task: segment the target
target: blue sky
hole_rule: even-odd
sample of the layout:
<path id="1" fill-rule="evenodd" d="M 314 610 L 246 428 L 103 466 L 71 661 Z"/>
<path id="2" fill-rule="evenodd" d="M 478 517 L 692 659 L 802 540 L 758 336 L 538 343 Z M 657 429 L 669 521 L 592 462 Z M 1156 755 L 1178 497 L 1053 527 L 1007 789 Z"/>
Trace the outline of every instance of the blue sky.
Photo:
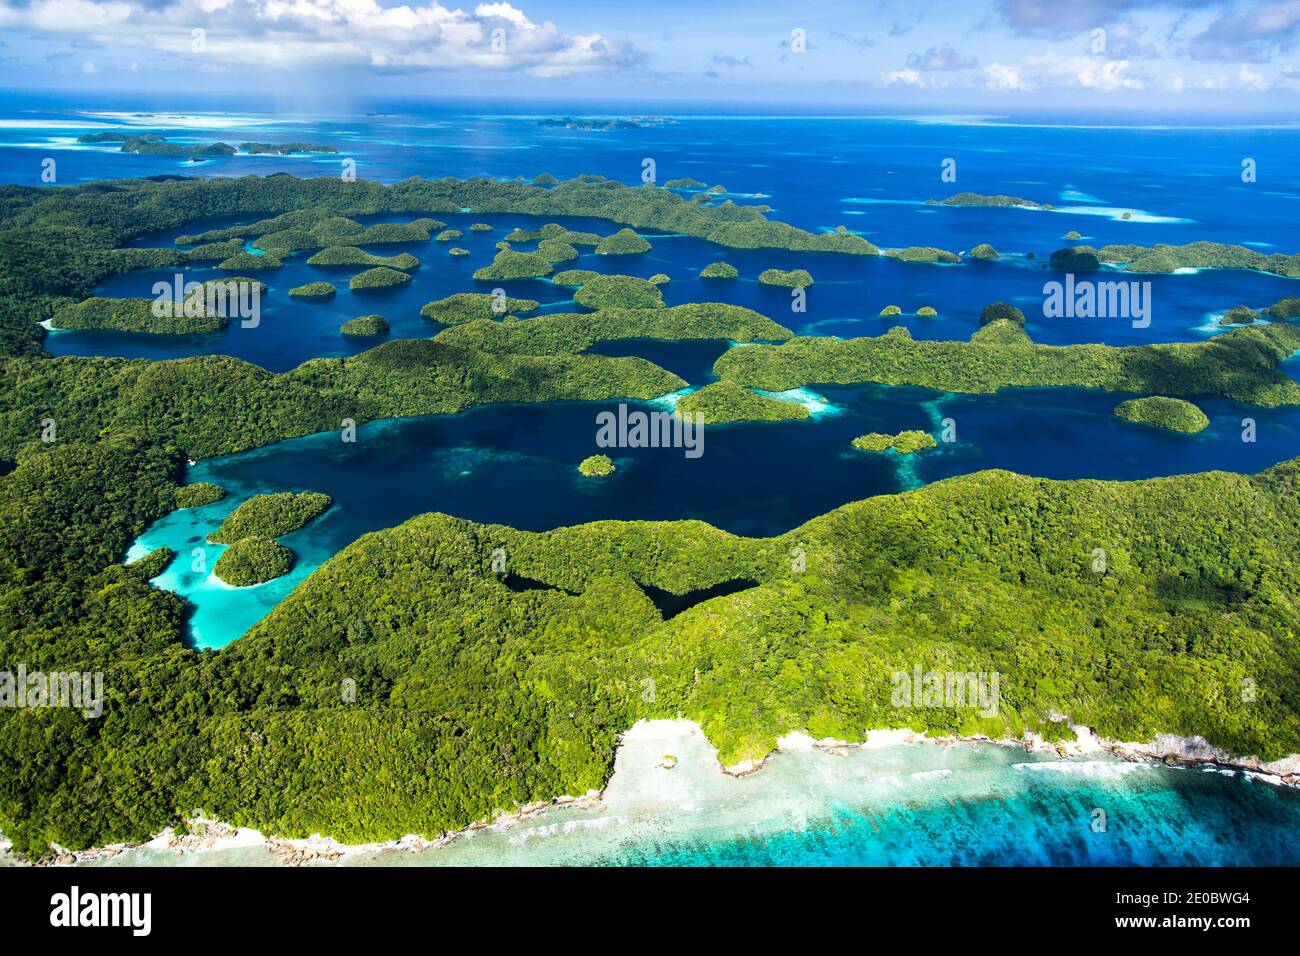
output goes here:
<path id="1" fill-rule="evenodd" d="M 1148 2 L 1144 0 L 976 0 L 920 4 L 912 0 L 792 3 L 787 0 L 658 0 L 642 3 L 528 0 L 460 6 L 440 0 L 0 0 L 0 60 L 9 86 L 36 90 L 243 91 L 327 101 L 392 96 L 545 98 L 634 103 L 664 102 L 822 104 L 885 109 L 1011 109 L 1070 104 L 1110 109 L 1293 108 L 1300 90 L 1300 0 Z"/>

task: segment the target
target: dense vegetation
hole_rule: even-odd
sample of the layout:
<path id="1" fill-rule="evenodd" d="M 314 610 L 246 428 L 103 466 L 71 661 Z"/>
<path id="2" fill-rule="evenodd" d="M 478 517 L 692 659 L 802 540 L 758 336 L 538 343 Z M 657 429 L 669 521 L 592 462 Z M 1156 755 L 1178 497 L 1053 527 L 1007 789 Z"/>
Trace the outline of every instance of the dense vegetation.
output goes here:
<path id="1" fill-rule="evenodd" d="M 374 267 L 352 277 L 349 283 L 349 288 L 354 291 L 363 291 L 384 289 L 407 284 L 411 281 L 411 276 L 404 272 L 384 267 Z"/>
<path id="2" fill-rule="evenodd" d="M 1277 301 L 1263 311 L 1274 318 L 1284 319 L 1300 317 L 1300 297 L 1286 297 Z"/>
<path id="3" fill-rule="evenodd" d="M 1300 327 L 1277 324 L 1232 331 L 1205 342 L 1116 347 L 1097 344 L 1046 346 L 1029 343 L 1011 347 L 974 337 L 971 341 L 917 341 L 901 326 L 878 337 L 847 339 L 798 337 L 778 346 L 760 345 L 728 351 L 719 358 L 714 369 L 721 377 L 749 387 L 780 391 L 805 385 L 867 383 L 919 385 L 954 392 L 989 392 L 1006 387 L 1072 386 L 1184 396 L 1215 395 L 1268 407 L 1300 404 L 1300 385 L 1277 367 L 1300 346 Z"/>
<path id="4" fill-rule="evenodd" d="M 984 195 L 971 192 L 962 192 L 936 202 L 938 204 L 956 206 L 1022 207 L 1036 209 L 1050 210 L 1054 207 L 1049 204 L 1041 204 L 1024 198 L 1005 195 Z M 936 200 L 928 200 L 930 204 L 935 204 Z"/>
<path id="5" fill-rule="evenodd" d="M 208 535 L 208 542 L 230 544 L 246 538 L 275 538 L 298 530 L 327 510 L 332 502 L 331 496 L 317 492 L 285 493 L 258 494 L 240 504 L 223 522 L 218 530 Z"/>
<path id="6" fill-rule="evenodd" d="M 475 405 L 494 402 L 599 399 L 616 397 L 648 399 L 679 389 L 685 384 L 679 377 L 643 359 L 567 354 L 530 354 L 491 352 L 470 347 L 457 337 L 449 340 L 442 337 L 487 322 L 444 330 L 435 340 L 398 340 L 383 344 L 358 355 L 339 359 L 314 359 L 285 374 L 282 380 L 305 387 L 322 398 L 340 398 L 354 420 L 456 412 Z M 537 319 L 515 324 L 526 327 Z M 326 427 L 339 427 L 338 419 Z"/>
<path id="7" fill-rule="evenodd" d="M 772 269 L 765 269 L 758 277 L 758 282 L 763 285 L 787 287 L 792 288 L 803 288 L 813 285 L 814 280 L 809 272 L 803 269 L 786 270 Z"/>
<path id="8" fill-rule="evenodd" d="M 1244 305 L 1239 305 L 1228 310 L 1219 320 L 1219 324 L 1228 326 L 1235 325 L 1248 325 L 1258 320 L 1260 316 L 1258 312 Z"/>
<path id="9" fill-rule="evenodd" d="M 219 557 L 212 572 L 225 583 L 235 587 L 244 587 L 260 584 L 281 576 L 291 570 L 294 560 L 292 551 L 275 541 L 264 538 L 248 537 L 233 542 Z"/>
<path id="10" fill-rule="evenodd" d="M 459 293 L 446 298 L 429 302 L 422 307 L 420 314 L 425 318 L 447 325 L 455 325 L 480 319 L 499 319 L 511 314 L 534 312 L 540 304 L 535 300 L 504 297 L 499 299 L 490 293 Z M 494 308 L 494 303 L 498 304 L 499 308 Z"/>
<path id="11" fill-rule="evenodd" d="M 1094 254 L 1101 262 L 1126 264 L 1126 271 L 1149 273 L 1168 273 L 1180 269 L 1235 269 L 1261 271 L 1291 277 L 1300 277 L 1300 253 L 1288 254 L 1264 254 L 1243 246 L 1212 242 L 1195 242 L 1181 246 L 1159 244 L 1149 247 L 1125 244 L 1108 245 L 1098 249 L 1087 246 L 1076 246 L 1075 250 Z"/>
<path id="12" fill-rule="evenodd" d="M 138 236 L 222 214 L 273 217 L 181 245 L 257 240 L 269 253 L 365 243 L 352 216 L 471 211 L 598 217 L 641 229 L 692 235 L 735 247 L 876 253 L 875 247 L 843 231 L 815 236 L 769 220 L 752 207 L 694 205 L 658 187 L 629 188 L 600 178 L 376 183 L 253 177 L 218 181 L 123 181 L 49 189 L 0 186 L 0 456 L 13 468 L 0 478 L 0 662 L 105 673 L 106 712 L 93 722 L 69 710 L 0 709 L 0 830 L 25 854 L 148 837 L 192 810 L 290 837 L 319 832 L 354 841 L 439 833 L 521 804 L 604 785 L 618 735 L 642 716 L 698 719 L 727 763 L 764 754 L 790 729 L 855 741 L 877 726 L 996 736 L 1065 732 L 1054 711 L 1120 740 L 1199 733 L 1220 747 L 1270 758 L 1300 750 L 1300 566 L 1300 461 L 1253 476 L 1215 473 L 1139 482 L 1048 481 L 989 471 L 844 506 L 774 539 L 737 538 L 698 522 L 603 522 L 535 534 L 429 514 L 357 540 L 307 579 L 247 635 L 221 651 L 200 653 L 183 645 L 185 603 L 148 583 L 173 557 L 160 550 L 126 567 L 118 562 L 142 529 L 175 507 L 208 503 L 213 491 L 184 491 L 184 462 L 383 417 L 454 412 L 483 402 L 657 397 L 687 383 L 645 360 L 573 353 L 602 337 L 648 334 L 785 340 L 790 333 L 749 309 L 698 305 L 492 322 L 490 308 L 430 340 L 390 342 L 356 356 L 314 360 L 280 376 L 224 355 L 160 361 L 42 357 L 35 319 L 86 299 L 103 278 L 133 268 L 174 266 L 178 251 L 123 247 Z M 1300 330 L 1285 322 L 1233 331 L 1205 343 L 1126 348 L 1035 346 L 1012 319 L 995 319 L 965 342 L 915 342 L 901 329 L 871 340 L 802 339 L 729 351 L 709 398 L 818 382 L 887 381 L 974 392 L 1015 384 L 1073 384 L 1163 394 L 1217 394 L 1263 404 L 1300 403 L 1300 388 L 1276 369 L 1300 344 Z M 993 718 L 969 710 L 892 708 L 890 673 L 912 668 L 999 672 L 1001 705 Z M 742 579 L 758 586 L 706 601 L 666 620 L 649 596 L 655 588 L 679 595 Z M 284 526 L 274 510 L 235 521 L 221 532 L 267 541 Z M 509 554 L 511 573 L 539 585 L 516 591 L 491 568 L 494 548 Z M 442 225 L 420 220 L 367 235 L 416 237 Z M 40 441 L 42 416 L 58 420 L 58 441 Z M 271 549 L 234 544 L 253 567 Z M 356 682 L 353 702 L 339 694 L 343 679 Z"/>
<path id="13" fill-rule="evenodd" d="M 505 238 L 509 242 L 537 242 L 550 241 L 571 246 L 586 245 L 595 247 L 603 238 L 595 233 L 574 230 L 557 223 L 551 222 L 533 230 L 515 229 Z"/>
<path id="14" fill-rule="evenodd" d="M 227 318 L 220 313 L 208 309 L 201 295 L 183 304 L 167 302 L 165 311 L 158 310 L 155 300 L 140 298 L 92 298 L 60 308 L 52 317 L 51 326 L 57 329 L 100 329 L 152 334 L 195 334 L 215 332 L 227 327 Z"/>
<path id="15" fill-rule="evenodd" d="M 293 298 L 314 299 L 322 299 L 336 295 L 337 290 L 331 283 L 323 281 L 315 281 L 288 290 L 288 295 Z"/>
<path id="16" fill-rule="evenodd" d="M 595 310 L 611 308 L 630 309 L 649 309 L 662 308 L 664 304 L 662 294 L 654 282 L 630 276 L 587 273 L 575 277 L 576 270 L 570 270 L 552 278 L 558 284 L 569 284 L 565 279 L 576 279 L 579 285 L 574 295 L 574 303 Z"/>
<path id="17" fill-rule="evenodd" d="M 636 338 L 673 340 L 716 339 L 740 342 L 763 341 L 785 341 L 793 336 L 790 331 L 757 312 L 743 307 L 719 303 L 690 303 L 667 308 L 639 309 L 607 308 L 591 314 L 563 313 L 546 314 L 524 321 L 496 322 L 481 320 L 460 324 L 440 332 L 435 340 L 441 344 L 485 352 L 525 355 L 554 355 L 581 352 L 600 342 Z"/>
<path id="18" fill-rule="evenodd" d="M 384 335 L 390 331 L 389 323 L 379 314 L 370 314 L 349 320 L 341 325 L 340 330 L 342 335 L 350 337 L 367 337 Z"/>
<path id="19" fill-rule="evenodd" d="M 234 272 L 271 270 L 279 268 L 283 265 L 282 259 L 278 256 L 268 252 L 261 255 L 242 250 L 236 252 L 219 263 L 217 269 Z"/>
<path id="20" fill-rule="evenodd" d="M 636 254 L 650 251 L 651 244 L 631 229 L 624 228 L 611 235 L 604 237 L 597 245 L 595 251 L 597 255 L 613 255 Z"/>
<path id="21" fill-rule="evenodd" d="M 219 485 L 208 482 L 197 482 L 179 487 L 175 494 L 175 503 L 177 508 L 185 508 L 200 507 L 221 500 L 225 495 L 225 490 Z"/>
<path id="22" fill-rule="evenodd" d="M 537 245 L 536 254 L 545 259 L 548 263 L 555 264 L 572 261 L 579 257 L 579 252 L 575 246 L 563 240 L 557 239 L 543 239 Z"/>
<path id="23" fill-rule="evenodd" d="M 1054 482 L 989 471 L 845 506 L 775 539 L 739 539 L 698 522 L 605 522 L 535 534 L 428 514 L 356 541 L 315 573 L 243 638 L 218 653 L 197 654 L 179 645 L 180 602 L 114 561 L 142 525 L 167 509 L 172 467 L 161 450 L 111 440 L 53 448 L 27 458 L 0 486 L 6 656 L 39 665 L 107 669 L 105 716 L 94 723 L 65 710 L 0 712 L 0 826 L 20 851 L 40 854 L 51 840 L 69 848 L 149 836 L 191 809 L 286 836 L 318 832 L 354 841 L 443 832 L 509 807 L 604 785 L 618 734 L 640 718 L 681 716 L 701 722 L 726 763 L 762 755 L 790 729 L 854 741 L 876 726 L 1012 737 L 1029 728 L 1059 736 L 1049 712 L 1061 712 L 1111 738 L 1141 740 L 1162 732 L 1204 735 L 1217 745 L 1270 758 L 1300 749 L 1300 655 L 1291 636 L 1300 624 L 1300 572 L 1290 559 L 1300 545 L 1299 462 L 1254 477 L 1215 473 L 1138 482 Z M 1000 673 L 999 711 L 892 708 L 890 673 L 915 666 Z M 665 621 L 641 586 L 682 594 L 742 577 L 759 586 L 701 603 Z M 513 591 L 490 568 L 497 547 L 510 554 L 511 572 L 545 586 Z M 339 693 L 344 678 L 356 682 L 354 704 Z M 807 569 L 795 571 L 789 555 L 799 547 Z"/>
<path id="24" fill-rule="evenodd" d="M 417 268 L 420 264 L 418 258 L 408 253 L 402 253 L 396 256 L 378 256 L 364 251 L 354 246 L 328 246 L 311 256 L 307 261 L 310 266 L 352 266 L 387 267 L 393 269 L 407 271 Z"/>
<path id="25" fill-rule="evenodd" d="M 985 326 L 1000 320 L 1008 320 L 1020 326 L 1025 326 L 1026 318 L 1022 310 L 1011 304 L 1000 300 L 989 304 L 982 309 L 979 317 L 981 326 Z"/>
<path id="26" fill-rule="evenodd" d="M 599 454 L 585 458 L 578 467 L 579 472 L 585 477 L 603 477 L 613 474 L 616 470 L 613 461 L 607 455 Z"/>
<path id="27" fill-rule="evenodd" d="M 700 277 L 704 279 L 734 279 L 738 278 L 739 274 L 737 269 L 726 262 L 721 261 L 705 266 L 700 272 Z"/>
<path id="28" fill-rule="evenodd" d="M 119 131 L 104 131 L 95 133 L 83 134 L 77 137 L 77 143 L 90 144 L 121 143 L 121 151 L 129 153 L 184 158 L 194 161 L 209 157 L 234 155 L 237 149 L 224 142 L 199 145 L 187 145 L 168 143 L 163 135 L 147 133 L 131 133 Z M 268 144 L 242 144 L 246 146 L 263 146 Z"/>
<path id="29" fill-rule="evenodd" d="M 544 277 L 550 275 L 553 270 L 552 265 L 543 254 L 536 252 L 520 252 L 510 249 L 503 249 L 498 252 L 490 265 L 480 268 L 474 273 L 473 278 L 479 281 L 501 281 Z"/>
<path id="30" fill-rule="evenodd" d="M 907 262 L 959 264 L 962 260 L 959 256 L 951 252 L 933 247 L 908 247 L 900 249 L 890 249 L 885 251 L 884 255 Z"/>
<path id="31" fill-rule="evenodd" d="M 711 383 L 682 397 L 674 409 L 679 416 L 702 415 L 705 424 L 750 421 L 778 421 L 801 420 L 809 417 L 808 408 L 796 402 L 785 401 L 762 395 L 728 381 L 720 381 Z"/>
<path id="32" fill-rule="evenodd" d="M 176 250 L 124 248 L 131 240 L 152 232 L 177 228 L 217 215 L 249 215 L 251 222 L 178 237 L 178 246 L 250 240 L 270 254 L 259 257 L 227 248 L 219 261 L 240 271 L 279 266 L 279 252 L 391 241 L 422 241 L 446 224 L 423 214 L 412 223 L 363 227 L 353 216 L 471 211 L 605 219 L 634 228 L 694 236 L 731 248 L 878 254 L 874 245 L 844 229 L 815 234 L 767 219 L 760 207 L 734 205 L 700 206 L 669 189 L 628 186 L 594 175 L 554 183 L 539 177 L 539 184 L 485 179 L 411 179 L 388 186 L 369 181 L 342 182 L 337 176 L 303 180 L 281 174 L 266 178 L 117 180 L 52 189 L 9 185 L 0 187 L 0 349 L 9 354 L 38 354 L 42 332 L 30 317 L 52 315 L 52 298 L 85 299 L 105 277 L 136 268 L 173 266 L 180 256 Z"/>
<path id="33" fill-rule="evenodd" d="M 880 433 L 871 433 L 857 437 L 852 442 L 853 447 L 863 451 L 882 453 L 891 450 L 900 454 L 911 454 L 937 446 L 935 439 L 926 432 L 917 430 L 905 430 L 894 434 Z"/>
<path id="34" fill-rule="evenodd" d="M 1021 323 L 1010 317 L 994 318 L 980 327 L 970 338 L 970 342 L 985 345 L 996 345 L 1004 347 L 1029 346 L 1033 344 L 1028 334 Z"/>
<path id="35" fill-rule="evenodd" d="M 298 153 L 311 153 L 334 154 L 338 153 L 338 149 L 334 146 L 304 142 L 272 143 L 256 142 L 245 142 L 238 145 L 242 151 L 252 154 L 264 154 L 287 155 Z"/>
<path id="36" fill-rule="evenodd" d="M 279 376 L 225 355 L 162 361 L 72 358 L 11 360 L 0 366 L 0 393 L 9 398 L 0 414 L 0 457 L 16 459 L 27 450 L 40 448 L 40 417 L 54 415 L 60 440 L 93 440 L 111 433 L 144 435 L 157 445 L 197 458 L 233 453 L 288 438 L 340 428 L 344 418 L 360 422 L 386 417 L 454 412 L 489 402 L 656 397 L 683 387 L 683 380 L 643 359 L 580 355 L 515 355 L 483 353 L 445 342 L 398 340 L 348 358 L 315 359 Z"/>
<path id="37" fill-rule="evenodd" d="M 1209 426 L 1209 419 L 1196 405 L 1185 400 L 1160 396 L 1152 396 L 1128 400 L 1115 407 L 1114 414 L 1123 419 L 1189 434 L 1198 433 Z"/>

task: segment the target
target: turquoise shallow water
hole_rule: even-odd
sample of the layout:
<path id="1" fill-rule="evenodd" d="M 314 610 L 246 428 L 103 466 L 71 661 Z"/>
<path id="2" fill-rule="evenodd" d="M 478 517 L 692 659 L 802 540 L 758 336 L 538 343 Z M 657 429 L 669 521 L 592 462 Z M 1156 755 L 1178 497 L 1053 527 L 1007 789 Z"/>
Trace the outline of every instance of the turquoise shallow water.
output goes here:
<path id="1" fill-rule="evenodd" d="M 348 864 L 395 866 L 509 865 L 645 865 L 664 866 L 839 865 L 943 866 L 1300 865 L 1300 849 L 1292 838 L 1300 824 L 1300 793 L 1235 771 L 1127 763 L 1103 755 L 1066 761 L 987 743 L 934 744 L 926 742 L 824 752 L 813 750 L 778 751 L 758 772 L 738 779 L 723 774 L 701 733 L 634 734 L 619 750 L 614 773 L 599 809 L 555 808 L 522 821 L 461 835 L 445 846 L 420 851 L 356 848 L 341 861 Z M 184 856 L 165 850 L 135 850 L 113 861 L 116 865 L 275 864 L 282 860 L 260 843 Z M 678 759 L 674 769 L 661 767 L 668 753 Z"/>
<path id="2" fill-rule="evenodd" d="M 984 303 L 1004 297 L 1026 309 L 1029 332 L 1041 343 L 1194 341 L 1216 333 L 1215 315 L 1238 303 L 1259 307 L 1297 290 L 1294 280 L 1235 271 L 1152 277 L 1154 317 L 1145 330 L 1122 321 L 1049 319 L 1042 314 L 1043 257 L 1073 228 L 1090 244 L 1221 241 L 1292 253 L 1298 189 L 1290 182 L 1239 183 L 1239 157 L 1249 152 L 1266 171 L 1293 167 L 1300 130 L 1019 127 L 955 120 L 686 117 L 666 127 L 599 136 L 537 127 L 536 117 L 400 113 L 387 117 L 264 117 L 257 139 L 335 142 L 368 178 L 391 182 L 410 176 L 598 173 L 636 183 L 642 156 L 659 156 L 661 178 L 689 175 L 728 187 L 730 199 L 772 205 L 774 217 L 814 231 L 844 224 L 882 245 L 935 245 L 958 251 L 989 241 L 1007 254 L 1001 262 L 951 268 L 778 252 L 721 250 L 693 239 L 651 236 L 651 253 L 609 261 L 586 255 L 572 266 L 645 276 L 668 273 L 667 303 L 709 299 L 751 306 L 805 334 L 872 335 L 902 323 L 918 338 L 965 338 Z M 132 552 L 170 545 L 180 557 L 156 582 L 195 603 L 190 636 L 199 647 L 221 647 L 241 635 L 312 570 L 358 536 L 429 509 L 536 530 L 604 517 L 701 518 L 742 534 L 775 534 L 841 503 L 991 466 L 1051 477 L 1133 478 L 1217 468 L 1249 473 L 1300 453 L 1300 419 L 1294 410 L 1256 410 L 1221 401 L 1203 402 L 1212 427 L 1193 439 L 1115 422 L 1109 408 L 1126 396 L 1060 389 L 959 397 L 915 389 L 814 389 L 831 407 L 813 422 L 718 428 L 699 462 L 626 451 L 613 480 L 595 485 L 578 480 L 573 465 L 592 450 L 593 407 L 483 408 L 457 417 L 366 425 L 352 447 L 324 434 L 193 467 L 189 479 L 220 481 L 231 494 L 215 506 L 171 514 L 146 531 Z M 1088 760 L 1059 764 L 992 746 L 913 746 L 829 753 L 779 752 L 760 773 L 738 780 L 719 774 L 706 743 L 634 741 L 624 748 L 602 811 L 564 809 L 420 854 L 390 851 L 357 855 L 356 862 L 392 865 L 524 863 L 751 864 L 1297 864 L 1300 808 L 1296 794 L 1245 775 Z M 350 355 L 373 344 L 342 339 L 337 326 L 358 314 L 381 311 L 401 338 L 436 332 L 417 312 L 424 301 L 476 288 L 470 274 L 490 257 L 493 243 L 525 217 L 495 216 L 493 233 L 463 235 L 472 256 L 453 260 L 436 244 L 370 247 L 377 254 L 415 253 L 423 263 L 410 287 L 370 296 L 342 292 L 327 304 L 288 301 L 287 289 L 314 279 L 346 280 L 349 272 L 308 267 L 302 255 L 264 277 L 271 287 L 261 328 L 181 338 L 66 332 L 45 340 L 53 354 L 164 358 L 222 352 L 282 371 L 312 357 Z M 229 157 L 196 164 L 75 144 L 75 134 L 103 122 L 62 105 L 21 103 L 24 118 L 47 116 L 52 126 L 0 130 L 0 179 L 29 184 L 42 155 L 58 156 L 61 182 L 134 175 L 338 174 L 338 157 Z M 238 502 L 261 491 L 328 490 L 337 504 L 318 521 L 283 539 L 298 559 L 290 575 L 257 588 L 227 589 L 209 575 L 222 549 L 203 540 Z M 944 416 L 956 421 L 958 441 L 908 461 L 851 453 L 847 441 L 864 431 L 936 430 Z M 617 343 L 598 348 L 606 354 L 641 354 L 702 385 L 724 344 Z M 926 206 L 925 199 L 959 190 L 1013 194 L 1060 206 L 1056 212 Z M 120 863 L 273 863 L 277 858 L 260 846 L 187 857 L 133 850 Z M 790 296 L 752 281 L 766 267 L 808 268 L 816 278 L 803 313 L 790 312 Z M 528 280 L 509 285 L 511 295 L 537 298 L 546 310 L 571 310 L 571 290 Z M 143 115 L 136 128 L 182 141 L 247 138 L 238 127 L 172 131 Z M 144 296 L 162 275 L 144 272 L 113 278 L 98 293 Z M 723 257 L 742 271 L 736 283 L 704 283 L 698 268 Z M 951 154 L 961 157 L 959 184 L 941 185 L 935 170 Z M 1248 414 L 1260 423 L 1257 443 L 1240 442 L 1240 422 Z M 667 745 L 680 760 L 672 771 L 656 767 Z M 877 313 L 890 303 L 906 313 L 886 322 Z M 141 237 L 140 245 L 167 245 L 173 235 Z M 939 310 L 931 320 L 913 314 L 923 304 Z M 1106 829 L 1092 828 L 1098 809 L 1106 812 Z M 442 216 L 461 227 L 472 217 Z"/>
<path id="3" fill-rule="evenodd" d="M 914 388 L 863 386 L 803 390 L 819 410 L 810 421 L 705 427 L 704 455 L 687 459 L 681 449 L 613 449 L 618 472 L 605 480 L 583 479 L 575 465 L 597 451 L 595 417 L 615 402 L 481 407 L 459 415 L 384 421 L 360 427 L 355 443 L 344 443 L 338 433 L 323 433 L 192 466 L 187 479 L 219 483 L 229 492 L 221 503 L 168 514 L 139 537 L 130 558 L 162 545 L 179 554 L 156 584 L 185 596 L 195 607 L 189 630 L 198 647 L 223 647 L 271 610 L 307 574 L 356 538 L 430 511 L 534 531 L 602 519 L 701 519 L 738 534 L 777 535 L 842 504 L 985 468 L 1004 468 L 1042 477 L 1131 479 L 1215 469 L 1252 473 L 1300 453 L 1300 409 L 1252 409 L 1227 401 L 1202 402 L 1212 425 L 1197 437 L 1178 435 L 1118 420 L 1111 410 L 1125 395 L 1076 389 L 1033 389 L 964 397 Z M 210 574 L 223 548 L 204 542 L 236 505 L 258 492 L 324 490 L 336 503 L 323 517 L 281 541 L 296 553 L 297 565 L 283 578 L 252 588 L 229 588 Z M 942 437 L 944 420 L 955 422 L 956 440 L 915 456 L 873 455 L 852 449 L 852 438 L 868 432 L 918 428 Z M 686 372 L 726 346 L 721 343 L 670 345 L 655 342 L 649 354 Z M 1241 442 L 1241 419 L 1247 414 L 1257 419 L 1257 442 Z"/>

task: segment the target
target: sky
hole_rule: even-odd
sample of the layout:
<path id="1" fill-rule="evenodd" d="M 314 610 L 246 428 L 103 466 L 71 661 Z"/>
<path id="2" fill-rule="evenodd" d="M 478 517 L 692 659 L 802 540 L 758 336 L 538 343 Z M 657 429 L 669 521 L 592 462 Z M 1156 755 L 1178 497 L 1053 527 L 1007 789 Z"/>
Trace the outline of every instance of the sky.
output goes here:
<path id="1" fill-rule="evenodd" d="M 809 110 L 819 105 L 888 111 L 953 109 L 1001 111 L 1065 105 L 1142 110 L 1293 109 L 1300 99 L 1300 0 L 1150 2 L 1146 0 L 824 0 L 796 4 L 786 0 L 651 0 L 644 2 L 521 0 L 460 6 L 440 0 L 0 0 L 0 84 L 29 91 L 244 92 L 339 105 L 386 97 L 588 100 L 631 107 L 643 103 L 787 104 Z"/>

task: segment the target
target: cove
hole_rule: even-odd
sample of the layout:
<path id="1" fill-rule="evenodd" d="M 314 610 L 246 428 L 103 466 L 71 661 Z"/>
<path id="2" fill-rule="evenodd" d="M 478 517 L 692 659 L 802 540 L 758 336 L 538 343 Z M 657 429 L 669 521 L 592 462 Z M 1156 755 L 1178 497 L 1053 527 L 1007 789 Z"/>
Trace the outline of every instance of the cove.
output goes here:
<path id="1" fill-rule="evenodd" d="M 170 513 L 152 526 L 131 546 L 130 559 L 164 545 L 179 555 L 154 583 L 183 596 L 194 605 L 189 637 L 197 647 L 222 647 L 249 629 L 316 567 L 362 535 L 431 511 L 534 531 L 604 519 L 651 520 L 700 519 L 737 535 L 776 535 L 846 503 L 990 467 L 1050 478 L 1135 479 L 1219 469 L 1251 474 L 1300 453 L 1300 409 L 1259 409 L 1219 399 L 1198 402 L 1212 422 L 1205 432 L 1190 437 L 1118 420 L 1110 412 L 1127 394 L 1065 388 L 1008 390 L 992 395 L 953 395 L 915 387 L 868 386 L 808 388 L 828 405 L 808 421 L 707 426 L 706 454 L 690 460 L 678 449 L 607 449 L 618 471 L 606 479 L 583 478 L 576 464 L 595 451 L 596 414 L 617 407 L 617 401 L 485 406 L 456 415 L 386 420 L 362 425 L 353 444 L 330 431 L 199 463 L 189 468 L 187 481 L 211 481 L 226 487 L 227 497 L 213 505 Z M 230 588 L 211 575 L 223 546 L 206 544 L 206 537 L 235 506 L 259 492 L 321 490 L 335 499 L 328 513 L 281 540 L 298 558 L 290 574 L 257 587 Z M 863 433 L 919 429 L 938 435 L 946 418 L 954 422 L 957 441 L 911 456 L 858 452 L 849 443 Z M 1257 441 L 1242 442 L 1242 418 L 1256 419 Z"/>

